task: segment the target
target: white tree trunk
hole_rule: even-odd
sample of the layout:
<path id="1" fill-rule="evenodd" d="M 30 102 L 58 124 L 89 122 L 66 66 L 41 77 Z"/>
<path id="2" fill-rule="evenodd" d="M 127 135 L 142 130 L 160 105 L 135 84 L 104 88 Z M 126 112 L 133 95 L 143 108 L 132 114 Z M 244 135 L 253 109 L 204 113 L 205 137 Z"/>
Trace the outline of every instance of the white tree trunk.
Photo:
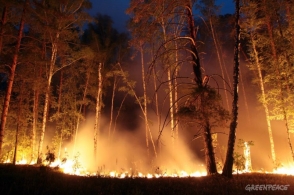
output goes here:
<path id="1" fill-rule="evenodd" d="M 102 73 L 101 75 L 102 67 L 102 63 L 99 63 L 98 68 L 98 87 L 96 101 L 96 113 L 95 117 L 94 132 L 94 157 L 96 161 L 97 155 L 97 143 L 99 138 L 100 132 L 100 128 L 99 130 L 100 124 L 101 113 L 102 97 Z"/>

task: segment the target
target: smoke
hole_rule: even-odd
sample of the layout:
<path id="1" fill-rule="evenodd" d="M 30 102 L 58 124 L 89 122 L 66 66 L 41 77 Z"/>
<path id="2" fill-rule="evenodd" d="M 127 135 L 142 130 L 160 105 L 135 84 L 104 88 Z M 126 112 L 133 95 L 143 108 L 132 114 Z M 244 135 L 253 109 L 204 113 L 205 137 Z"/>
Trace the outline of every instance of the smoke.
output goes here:
<path id="1" fill-rule="evenodd" d="M 198 158 L 196 154 L 188 145 L 184 139 L 184 136 L 180 136 L 174 145 L 171 144 L 170 129 L 164 129 L 159 150 L 156 145 L 157 158 L 156 159 L 149 133 L 148 131 L 149 141 L 148 139 L 149 149 L 147 152 L 146 141 L 145 126 L 143 121 L 137 130 L 133 131 L 129 131 L 120 127 L 115 132 L 113 136 L 109 137 L 108 130 L 108 125 L 104 122 L 107 120 L 102 120 L 98 141 L 96 159 L 94 156 L 94 145 L 93 136 L 94 118 L 91 116 L 79 131 L 78 134 L 75 152 L 74 156 L 76 156 L 82 166 L 86 167 L 90 172 L 101 171 L 106 172 L 117 171 L 135 171 L 145 173 L 150 173 L 159 172 L 163 173 L 172 172 L 187 171 L 185 172 L 205 171 L 204 167 L 202 167 L 203 162 Z M 158 134 L 158 130 L 156 130 L 154 123 L 151 130 L 154 142 L 155 145 Z M 73 143 L 67 145 L 68 151 L 73 150 Z"/>

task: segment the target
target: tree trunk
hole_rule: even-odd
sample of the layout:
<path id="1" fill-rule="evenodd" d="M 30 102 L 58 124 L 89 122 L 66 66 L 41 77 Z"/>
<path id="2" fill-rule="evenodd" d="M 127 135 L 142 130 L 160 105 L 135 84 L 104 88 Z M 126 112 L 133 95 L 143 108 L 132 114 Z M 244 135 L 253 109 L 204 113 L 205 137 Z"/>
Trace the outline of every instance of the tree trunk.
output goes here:
<path id="1" fill-rule="evenodd" d="M 118 64 L 123 75 L 123 77 L 130 90 L 131 90 L 134 95 L 135 98 L 138 103 L 141 110 L 144 116 L 145 122 L 145 126 L 147 130 L 145 131 L 147 131 L 146 136 L 148 138 L 148 132 L 150 137 L 150 139 L 153 147 L 154 153 L 154 155 L 157 159 L 157 153 L 153 138 L 148 121 L 147 114 L 148 113 L 144 112 L 148 110 L 144 108 L 144 104 L 142 104 L 142 103 L 136 94 L 133 87 L 130 84 L 127 79 L 126 75 L 124 73 L 122 68 L 119 63 Z M 150 141 L 147 139 L 148 143 Z M 148 151 L 150 150 L 147 150 L 148 154 L 149 153 Z"/>
<path id="2" fill-rule="evenodd" d="M 236 14 L 235 19 L 235 25 L 236 33 L 234 53 L 234 61 L 233 82 L 233 97 L 231 119 L 229 136 L 228 140 L 226 158 L 222 173 L 222 175 L 223 175 L 230 178 L 232 177 L 233 164 L 234 160 L 233 155 L 236 136 L 236 132 L 238 115 L 238 94 L 239 72 L 239 60 L 240 38 L 240 27 L 239 23 L 240 13 L 240 4 L 239 0 L 236 0 L 235 3 Z"/>
<path id="3" fill-rule="evenodd" d="M 203 135 L 204 141 L 204 147 L 205 153 L 206 159 L 205 157 L 206 163 L 207 174 L 209 175 L 217 173 L 217 169 L 216 164 L 214 150 L 213 145 L 213 141 L 211 133 L 211 129 L 209 121 L 207 120 L 204 128 L 205 128 Z"/>
<path id="4" fill-rule="evenodd" d="M 293 162 L 294 160 L 294 153 L 290 137 L 289 117 L 289 115 L 287 111 L 287 106 L 292 107 L 293 107 L 293 105 L 292 101 L 289 102 L 288 100 L 288 103 L 286 99 L 284 102 L 283 92 L 282 92 L 281 93 L 282 99 L 282 110 L 283 118 L 285 125 L 286 129 L 287 137 L 288 142 L 292 158 Z M 292 65 L 290 61 L 290 55 L 288 52 L 288 50 L 284 51 L 287 64 L 286 62 L 286 69 L 285 73 L 286 73 L 283 80 L 285 80 L 286 84 L 286 89 L 287 93 L 285 93 L 289 96 L 291 93 L 290 84 L 291 86 L 289 79 L 291 76 L 292 75 L 287 75 L 291 72 L 291 68 L 288 68 L 292 66 Z M 285 40 L 284 34 L 282 29 L 282 25 L 279 18 L 279 15 L 276 10 L 276 15 L 277 19 L 275 20 L 278 22 L 280 37 L 281 35 L 282 40 Z M 289 14 L 288 11 L 288 6 L 287 7 L 287 15 Z M 281 90 L 282 91 L 282 88 L 281 86 Z M 290 15 L 288 17 L 289 19 Z M 288 5 L 288 1 L 287 4 Z"/>
<path id="5" fill-rule="evenodd" d="M 114 103 L 115 95 L 115 94 L 117 83 L 117 78 L 115 75 L 114 78 L 112 92 L 111 103 L 110 114 L 109 129 L 108 136 L 110 140 L 111 137 L 111 132 L 113 121 Z"/>
<path id="6" fill-rule="evenodd" d="M 15 52 L 14 52 L 12 64 L 10 68 L 10 72 L 6 91 L 4 101 L 1 118 L 0 133 L 0 156 L 2 152 L 3 139 L 4 135 L 4 131 L 6 123 L 9 107 L 11 95 L 15 74 L 16 67 L 18 62 L 18 57 L 21 44 L 22 36 L 23 38 L 23 33 L 25 22 L 25 17 L 26 7 L 29 2 L 30 1 L 26 0 L 24 3 L 23 12 L 21 18 L 18 34 L 17 41 L 15 48 Z"/>
<path id="7" fill-rule="evenodd" d="M 179 62 L 178 51 L 178 45 L 176 41 L 175 42 L 175 59 L 176 65 L 175 69 L 174 82 L 174 113 L 178 113 L 179 109 L 178 100 L 178 82 L 177 78 L 179 73 L 178 62 Z M 177 145 L 179 133 L 179 128 L 177 116 L 174 118 L 175 122 L 174 126 L 175 125 L 174 129 L 175 133 L 175 145 Z"/>
<path id="8" fill-rule="evenodd" d="M 229 111 L 229 103 L 226 81 L 225 82 L 225 77 L 223 65 L 221 58 L 219 47 L 217 40 L 217 38 L 215 34 L 214 25 L 213 27 L 211 16 L 209 16 L 209 22 L 211 30 L 212 36 L 214 43 L 217 55 L 217 57 L 221 71 L 222 79 L 224 88 L 224 92 L 226 101 L 227 108 Z"/>
<path id="9" fill-rule="evenodd" d="M 147 98 L 146 82 L 145 75 L 144 58 L 143 46 L 141 43 L 140 47 L 141 65 L 141 74 L 142 78 L 143 96 L 143 110 L 144 114 L 145 130 L 145 137 L 147 152 L 148 157 L 149 155 L 149 144 L 148 127 L 148 121 Z"/>
<path id="10" fill-rule="evenodd" d="M 17 154 L 18 146 L 19 131 L 20 127 L 20 118 L 22 110 L 21 109 L 21 104 L 23 100 L 23 82 L 20 87 L 19 99 L 18 104 L 17 119 L 16 123 L 17 123 L 16 129 L 15 140 L 14 153 L 13 160 L 13 164 L 16 165 Z"/>
<path id="11" fill-rule="evenodd" d="M 188 23 L 190 32 L 190 36 L 192 40 L 191 47 L 192 54 L 193 70 L 195 77 L 195 81 L 198 88 L 201 89 L 205 88 L 207 86 L 203 86 L 202 75 L 200 60 L 198 52 L 196 43 L 197 43 L 196 39 L 196 35 L 194 21 L 192 14 L 192 10 L 190 5 L 185 8 L 187 9 Z M 210 128 L 209 120 L 208 119 L 202 122 L 206 123 L 204 125 L 204 130 L 203 135 L 204 137 L 205 155 L 206 162 L 207 172 L 208 175 L 216 174 L 217 172 L 215 158 L 214 153 L 214 149 L 212 143 L 212 139 L 211 135 Z M 201 98 L 204 102 L 204 97 L 202 98 L 201 96 Z"/>
<path id="12" fill-rule="evenodd" d="M 51 84 L 52 78 L 54 73 L 54 69 L 57 56 L 58 47 L 56 42 L 59 37 L 59 34 L 56 35 L 56 40 L 53 41 L 52 44 L 50 64 L 48 76 L 47 81 L 45 96 L 44 108 L 43 113 L 42 125 L 41 134 L 39 142 L 38 151 L 38 162 L 40 162 L 41 158 L 42 148 L 43 150 L 43 144 L 45 133 L 47 121 L 49 105 L 49 100 Z"/>
<path id="13" fill-rule="evenodd" d="M 77 136 L 80 122 L 80 116 L 79 116 L 82 112 L 82 108 L 83 108 L 84 102 L 86 98 L 87 92 L 88 87 L 90 78 L 90 72 L 87 72 L 86 81 L 85 87 L 84 89 L 83 98 L 82 100 L 83 104 L 80 105 L 77 119 L 75 130 L 74 142 L 73 151 L 72 155 L 74 156 L 75 155 L 76 145 Z"/>
<path id="14" fill-rule="evenodd" d="M 172 146 L 174 146 L 175 142 L 175 130 L 174 113 L 174 106 L 173 89 L 173 85 L 171 73 L 172 65 L 169 61 L 167 56 L 167 59 L 165 59 L 164 58 L 164 63 L 167 69 L 168 88 L 169 98 L 169 108 L 170 120 L 171 134 L 171 138 Z M 165 23 L 162 17 L 161 20 L 161 26 L 163 34 L 164 42 L 165 42 L 165 46 L 164 46 L 166 49 L 167 40 L 167 36 Z M 166 62 L 165 60 L 166 60 L 168 61 Z M 165 64 L 167 63 L 168 65 Z"/>
<path id="15" fill-rule="evenodd" d="M 60 119 L 60 114 L 62 99 L 62 95 L 63 79 L 63 70 L 61 70 L 60 75 L 59 90 L 58 90 L 59 92 L 58 97 L 57 114 L 57 119 L 56 123 L 58 123 L 63 119 Z M 63 136 L 62 129 L 63 128 L 59 129 L 56 127 L 55 129 L 58 131 L 60 131 L 60 136 L 58 140 L 59 140 L 59 145 L 57 154 L 57 159 L 60 159 L 62 143 Z"/>
<path id="16" fill-rule="evenodd" d="M 99 130 L 100 124 L 101 113 L 102 97 L 102 72 L 101 74 L 102 68 L 102 63 L 99 63 L 98 68 L 98 87 L 96 101 L 96 112 L 94 128 L 94 158 L 96 162 L 97 158 L 97 143 L 99 138 L 100 132 L 100 128 Z"/>
<path id="17" fill-rule="evenodd" d="M 160 133 L 161 126 L 160 128 L 161 123 L 161 119 L 159 109 L 158 94 L 156 74 L 155 66 L 154 65 L 152 69 L 153 77 L 153 82 L 155 94 L 154 96 L 155 98 L 155 110 L 157 118 L 158 126 L 158 132 Z M 158 153 L 160 153 L 161 147 L 160 142 L 161 141 L 157 139 L 157 144 L 156 142 Z M 154 46 L 152 49 L 152 55 L 151 55 L 153 59 L 154 53 Z M 151 60 L 154 61 L 154 59 Z"/>

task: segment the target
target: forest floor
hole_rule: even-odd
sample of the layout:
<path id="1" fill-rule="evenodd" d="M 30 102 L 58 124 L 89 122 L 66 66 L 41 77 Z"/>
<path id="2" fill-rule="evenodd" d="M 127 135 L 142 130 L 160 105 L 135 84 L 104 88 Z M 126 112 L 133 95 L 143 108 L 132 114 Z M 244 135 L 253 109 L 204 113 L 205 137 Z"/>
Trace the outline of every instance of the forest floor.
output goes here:
<path id="1" fill-rule="evenodd" d="M 94 194 L 105 195 L 109 194 L 113 195 L 117 194 L 121 195 L 170 194 L 175 194 L 179 195 L 186 194 L 230 194 L 234 195 L 239 194 L 294 194 L 294 176 L 271 174 L 251 173 L 235 175 L 230 179 L 218 175 L 199 177 L 175 178 L 155 178 L 151 179 L 145 178 L 126 178 L 122 179 L 116 178 L 110 178 L 78 176 L 64 174 L 59 171 L 50 168 L 28 165 L 19 165 L 15 166 L 10 164 L 0 164 L 0 195 L 15 194 L 48 194 L 52 195 L 61 194 Z"/>

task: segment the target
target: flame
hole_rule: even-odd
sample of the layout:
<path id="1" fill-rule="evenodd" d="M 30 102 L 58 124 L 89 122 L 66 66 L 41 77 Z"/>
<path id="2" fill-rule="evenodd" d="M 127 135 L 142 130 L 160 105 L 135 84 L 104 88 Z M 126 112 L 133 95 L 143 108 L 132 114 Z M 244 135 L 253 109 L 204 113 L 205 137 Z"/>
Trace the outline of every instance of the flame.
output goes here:
<path id="1" fill-rule="evenodd" d="M 62 161 L 58 159 L 52 163 L 48 164 L 50 163 L 44 164 L 51 167 L 53 167 L 51 168 L 57 167 L 64 173 L 66 174 L 82 176 L 94 176 L 107 177 L 124 179 L 125 178 L 146 178 L 151 179 L 155 178 L 172 177 L 184 178 L 189 177 L 200 177 L 205 176 L 208 174 L 204 171 L 200 171 L 188 172 L 183 170 L 176 172 L 170 172 L 166 171 L 166 172 L 162 174 L 154 173 L 145 173 L 145 174 L 141 172 L 133 173 L 132 174 L 127 171 L 123 171 L 119 172 L 113 170 L 113 171 L 97 173 L 92 173 L 88 171 L 82 166 L 77 166 L 75 161 L 74 160 L 70 160 Z M 289 164 L 285 165 L 282 165 L 271 172 L 265 172 L 265 171 L 262 173 L 271 174 L 294 175 L 294 164 L 287 163 Z M 237 172 L 239 173 L 237 174 L 259 172 L 261 171 L 254 171 L 242 170 Z M 28 164 L 26 159 L 23 159 L 19 161 L 15 164 L 23 165 L 24 164 Z M 8 159 L 3 163 L 11 163 L 10 159 Z"/>
<path id="2" fill-rule="evenodd" d="M 273 171 L 273 173 L 280 174 L 289 175 L 293 175 L 294 177 L 294 164 L 289 164 L 285 166 L 283 165 L 277 168 Z"/>

